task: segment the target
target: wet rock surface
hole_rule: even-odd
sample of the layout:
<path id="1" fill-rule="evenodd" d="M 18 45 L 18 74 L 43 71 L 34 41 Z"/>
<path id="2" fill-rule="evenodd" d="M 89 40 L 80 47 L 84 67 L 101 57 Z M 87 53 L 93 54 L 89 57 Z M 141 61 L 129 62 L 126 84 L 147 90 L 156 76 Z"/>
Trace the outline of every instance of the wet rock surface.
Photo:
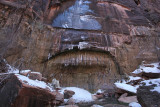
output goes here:
<path id="1" fill-rule="evenodd" d="M 57 1 L 57 3 L 51 3 L 47 1 L 32 2 L 29 7 L 26 7 L 27 1 L 20 1 L 14 0 L 8 2 L 8 4 L 0 2 L 0 54 L 12 65 L 16 67 L 20 67 L 24 69 L 29 69 L 41 72 L 50 82 L 54 77 L 61 82 L 62 86 L 78 86 L 89 90 L 94 91 L 103 86 L 105 83 L 113 85 L 114 81 L 120 78 L 123 72 L 128 73 L 137 68 L 141 61 L 145 60 L 150 62 L 157 61 L 160 56 L 159 21 L 159 1 L 141 0 L 138 5 L 132 0 L 102 0 L 92 1 L 91 3 L 84 1 L 82 2 L 79 0 L 77 6 L 86 6 L 88 9 L 83 12 L 80 7 L 75 8 L 81 10 L 71 17 L 71 13 L 67 13 L 68 9 L 74 7 L 77 1 Z M 61 19 L 65 20 L 64 23 L 67 22 L 68 28 L 55 28 L 51 26 L 54 20 L 59 20 Z M 76 19 L 74 25 L 64 18 L 65 14 L 72 19 Z M 79 18 L 90 18 L 88 22 L 83 21 Z M 14 4 L 18 4 L 19 8 Z M 63 17 L 60 17 L 62 13 Z M 95 24 L 95 21 L 99 24 Z M 81 58 L 82 55 L 83 61 Z M 63 79 L 61 76 L 62 73 Z"/>
<path id="2" fill-rule="evenodd" d="M 92 3 L 92 1 L 84 0 L 76 0 L 74 5 L 70 7 L 61 14 L 60 14 L 53 20 L 53 24 L 51 24 L 55 27 L 69 28 L 78 29 L 95 30 L 99 30 L 101 29 L 101 25 L 99 23 L 95 18 L 96 18 L 94 14 L 96 14 L 95 12 L 90 9 L 89 5 L 93 4 Z"/>
<path id="3" fill-rule="evenodd" d="M 138 88 L 137 93 L 137 97 L 138 101 L 141 105 L 143 107 L 158 107 L 160 104 L 160 100 L 159 102 L 160 97 L 160 93 L 159 93 L 155 91 L 153 91 L 153 92 L 149 90 L 153 89 L 154 85 L 152 86 L 142 86 Z"/>

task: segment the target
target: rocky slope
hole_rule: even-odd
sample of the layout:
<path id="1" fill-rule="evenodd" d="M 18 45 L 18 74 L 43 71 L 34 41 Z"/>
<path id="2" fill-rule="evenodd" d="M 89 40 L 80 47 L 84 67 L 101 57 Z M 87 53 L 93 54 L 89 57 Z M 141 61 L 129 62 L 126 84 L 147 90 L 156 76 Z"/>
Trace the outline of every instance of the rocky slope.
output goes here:
<path id="1" fill-rule="evenodd" d="M 160 21 L 159 0 L 140 0 L 138 3 L 137 0 L 89 0 L 63 1 L 41 0 L 37 1 L 33 0 L 28 1 L 8 0 L 0 0 L 0 55 L 8 61 L 11 65 L 21 69 L 29 69 L 41 72 L 50 82 L 54 76 L 58 81 L 59 79 L 62 86 L 73 86 L 82 87 L 91 91 L 93 91 L 107 84 L 111 85 L 125 73 L 129 73 L 137 68 L 140 63 L 144 60 L 150 62 L 158 61 L 160 58 L 160 27 L 159 29 Z M 76 12 L 73 11 L 75 8 Z"/>

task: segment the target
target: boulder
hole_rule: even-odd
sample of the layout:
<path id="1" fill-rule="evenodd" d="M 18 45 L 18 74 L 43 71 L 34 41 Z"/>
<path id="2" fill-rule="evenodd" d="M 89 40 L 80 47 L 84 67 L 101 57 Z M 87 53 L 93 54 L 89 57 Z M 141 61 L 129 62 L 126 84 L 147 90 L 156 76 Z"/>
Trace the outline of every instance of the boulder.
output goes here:
<path id="1" fill-rule="evenodd" d="M 160 73 L 153 73 L 149 72 L 151 73 L 142 72 L 142 76 L 144 77 L 151 78 L 159 78 L 160 77 Z"/>
<path id="2" fill-rule="evenodd" d="M 3 74 L 5 75 L 0 75 L 0 107 L 11 107 L 9 106 L 16 107 L 43 107 L 54 106 L 56 105 L 52 102 L 56 101 L 57 97 L 55 93 L 41 88 L 30 86 L 21 82 L 14 74 Z"/>
<path id="3" fill-rule="evenodd" d="M 94 95 L 97 99 L 101 99 L 104 98 L 104 94 L 98 94 Z"/>
<path id="4" fill-rule="evenodd" d="M 102 90 L 104 90 L 104 92 L 103 92 L 105 97 L 111 97 L 115 95 L 115 91 L 116 91 L 115 87 L 111 85 L 106 85 L 108 84 L 104 85 L 103 84 Z"/>
<path id="5" fill-rule="evenodd" d="M 64 99 L 68 99 L 72 97 L 75 93 L 74 91 L 70 90 L 64 90 Z"/>
<path id="6" fill-rule="evenodd" d="M 30 72 L 28 75 L 29 78 L 33 80 L 40 80 L 41 82 L 42 78 L 42 74 L 39 72 Z"/>
<path id="7" fill-rule="evenodd" d="M 92 95 L 92 99 L 95 100 L 99 99 L 94 95 Z"/>
<path id="8" fill-rule="evenodd" d="M 137 100 L 137 96 L 128 96 L 127 98 L 127 95 L 129 94 L 126 93 L 122 94 L 118 100 L 119 101 L 125 103 L 138 102 Z"/>
<path id="9" fill-rule="evenodd" d="M 75 100 L 72 98 L 70 98 L 67 102 L 68 105 L 74 105 L 75 104 Z"/>
<path id="10" fill-rule="evenodd" d="M 160 105 L 160 93 L 159 93 L 155 91 L 152 92 L 149 90 L 153 89 L 154 85 L 150 86 L 140 86 L 137 91 L 137 97 L 138 101 L 141 105 L 143 107 L 159 107 Z"/>
<path id="11" fill-rule="evenodd" d="M 54 92 L 56 96 L 55 100 L 52 102 L 56 105 L 59 105 L 64 102 L 64 95 L 60 93 L 57 91 L 55 92 Z"/>

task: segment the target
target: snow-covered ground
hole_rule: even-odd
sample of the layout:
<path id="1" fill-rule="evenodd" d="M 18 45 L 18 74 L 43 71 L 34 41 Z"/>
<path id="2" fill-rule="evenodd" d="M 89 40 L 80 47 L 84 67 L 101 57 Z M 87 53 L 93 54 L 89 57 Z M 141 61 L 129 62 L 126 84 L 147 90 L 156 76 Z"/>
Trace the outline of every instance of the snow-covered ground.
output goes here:
<path id="1" fill-rule="evenodd" d="M 129 76 L 129 80 L 126 80 L 118 81 L 115 83 L 116 87 L 130 92 L 135 93 L 136 93 L 138 88 L 139 88 L 140 85 L 143 85 L 147 86 L 155 84 L 157 86 L 153 88 L 155 89 L 150 90 L 152 91 L 156 91 L 160 93 L 160 78 L 154 79 L 145 80 L 142 78 L 141 77 L 137 77 Z M 160 71 L 157 67 L 159 66 L 159 63 L 153 63 L 151 64 L 147 64 L 150 65 L 154 65 L 154 67 L 146 67 L 142 65 L 141 64 L 140 68 L 137 69 L 133 72 L 131 72 L 137 74 L 142 72 L 151 73 L 160 73 Z M 130 84 L 126 84 L 128 83 L 132 80 L 140 80 L 138 79 L 143 79 L 143 81 L 141 81 L 139 85 L 134 85 L 134 86 Z"/>
<path id="2" fill-rule="evenodd" d="M 133 73 L 138 74 L 142 72 L 149 73 L 160 73 L 160 69 L 156 68 L 159 67 L 159 63 L 152 63 L 150 64 L 145 64 L 147 65 L 151 65 L 155 67 L 145 67 L 144 65 L 140 65 L 140 67 L 131 73 Z"/>
<path id="3" fill-rule="evenodd" d="M 75 101 L 76 103 L 81 102 L 89 102 L 93 101 L 92 94 L 86 90 L 80 88 L 74 87 L 66 87 L 62 89 L 60 93 L 62 93 L 63 95 L 64 90 L 71 90 L 75 92 L 75 93 L 72 97 Z"/>

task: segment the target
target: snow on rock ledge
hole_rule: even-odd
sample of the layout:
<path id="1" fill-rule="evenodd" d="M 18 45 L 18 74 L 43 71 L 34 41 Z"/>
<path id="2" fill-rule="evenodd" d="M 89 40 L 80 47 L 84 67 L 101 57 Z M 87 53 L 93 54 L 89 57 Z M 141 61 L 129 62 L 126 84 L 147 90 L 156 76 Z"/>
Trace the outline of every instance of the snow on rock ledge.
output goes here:
<path id="1" fill-rule="evenodd" d="M 126 91 L 128 91 L 132 93 L 136 93 L 137 92 L 137 88 L 139 87 L 135 87 L 124 83 L 115 83 L 116 87 L 122 89 Z"/>
<path id="2" fill-rule="evenodd" d="M 144 72 L 147 73 L 160 73 L 160 69 L 158 69 L 159 65 L 159 63 L 151 63 L 151 64 L 145 64 L 148 65 L 148 68 L 147 66 L 143 65 L 142 64 L 139 68 L 132 72 L 132 73 L 137 74 Z M 154 67 L 149 67 L 150 66 L 149 65 L 152 66 Z"/>
<path id="3" fill-rule="evenodd" d="M 154 79 L 144 80 L 143 78 L 139 77 L 137 77 L 129 76 L 129 80 L 121 80 L 121 82 L 119 81 L 115 83 L 116 87 L 123 90 L 134 93 L 137 93 L 137 88 L 138 90 L 139 86 L 145 85 L 143 86 L 149 86 L 154 84 L 157 86 L 153 87 L 155 88 L 149 91 L 156 91 L 160 93 L 160 78 Z M 152 73 L 158 75 L 156 74 L 160 74 L 160 69 L 157 67 L 159 67 L 159 63 L 153 63 L 151 64 L 143 64 L 137 69 L 133 72 L 131 72 L 135 74 L 144 73 Z M 135 85 L 129 83 L 132 81 L 135 81 L 138 80 L 140 80 L 136 82 L 139 84 Z"/>
<path id="4" fill-rule="evenodd" d="M 156 92 L 160 93 L 160 78 L 156 79 L 145 80 L 140 83 L 145 84 L 145 86 L 150 86 L 154 84 L 156 85 L 153 90 L 152 88 L 150 91 L 158 91 Z"/>
<path id="5" fill-rule="evenodd" d="M 52 88 L 48 86 L 45 82 L 37 80 L 32 80 L 25 76 L 17 74 L 15 74 L 18 78 L 20 80 L 25 84 L 32 86 L 41 88 L 48 89 L 51 91 L 53 91 Z"/>
<path id="6" fill-rule="evenodd" d="M 72 97 L 75 101 L 76 103 L 83 102 L 89 102 L 93 101 L 92 94 L 86 90 L 80 88 L 74 87 L 65 87 L 67 88 L 63 88 L 61 91 L 62 95 L 65 89 L 66 90 L 70 90 L 75 92 L 75 93 Z"/>
<path id="7" fill-rule="evenodd" d="M 128 81 L 124 80 L 122 80 L 122 82 L 119 81 L 115 83 L 116 87 L 123 90 L 133 93 L 136 93 L 137 92 L 137 88 L 140 86 L 138 85 L 133 86 L 129 84 L 126 83 L 128 82 L 135 81 L 133 80 L 138 80 L 143 79 L 141 77 L 137 77 L 129 76 L 129 80 Z"/>

